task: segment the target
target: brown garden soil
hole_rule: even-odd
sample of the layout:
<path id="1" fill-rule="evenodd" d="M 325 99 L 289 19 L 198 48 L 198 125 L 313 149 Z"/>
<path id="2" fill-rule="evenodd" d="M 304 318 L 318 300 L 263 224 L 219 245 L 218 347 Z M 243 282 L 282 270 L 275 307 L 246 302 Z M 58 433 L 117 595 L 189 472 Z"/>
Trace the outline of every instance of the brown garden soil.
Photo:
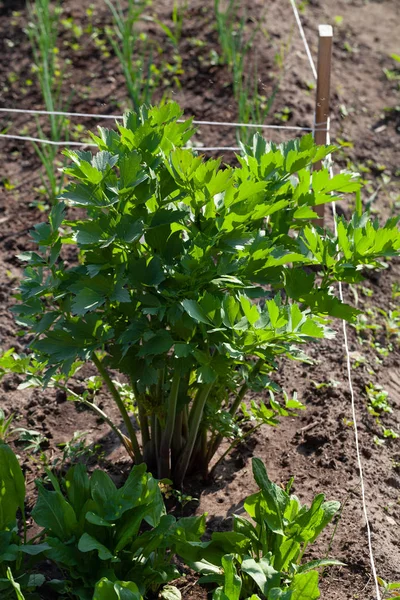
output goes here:
<path id="1" fill-rule="evenodd" d="M 339 499 L 344 506 L 334 539 L 331 528 L 308 556 L 324 556 L 327 551 L 347 566 L 330 568 L 322 578 L 322 597 L 331 600 L 375 598 L 363 514 L 342 329 L 338 322 L 336 339 L 309 346 L 312 365 L 281 363 L 276 379 L 289 393 L 296 391 L 307 408 L 299 417 L 284 419 L 279 429 L 263 428 L 250 440 L 235 450 L 216 470 L 215 478 L 208 482 L 188 481 L 186 491 L 200 500 L 190 504 L 197 514 L 207 511 L 209 531 L 228 528 L 231 513 L 242 510 L 244 498 L 256 489 L 251 472 L 251 456 L 263 458 L 273 481 L 285 483 L 295 475 L 294 489 L 303 501 L 310 501 L 316 493 L 323 491 L 328 499 Z M 341 22 L 335 28 L 332 89 L 332 130 L 334 139 L 343 143 L 336 157 L 336 169 L 354 165 L 367 179 L 362 198 L 366 203 L 375 192 L 373 209 L 382 220 L 400 209 L 399 169 L 400 111 L 394 110 L 400 99 L 396 82 L 387 80 L 382 69 L 394 67 L 389 53 L 400 53 L 400 4 L 398 0 L 308 0 L 301 17 L 315 57 L 317 24 Z M 363 309 L 374 309 L 369 321 L 380 328 L 359 333 L 348 327 L 359 434 L 374 552 L 378 574 L 389 582 L 400 578 L 400 440 L 387 441 L 381 446 L 374 444 L 374 436 L 382 437 L 381 430 L 367 410 L 366 384 L 372 382 L 388 390 L 393 413 L 383 417 L 382 423 L 400 434 L 400 337 L 386 328 L 384 317 L 375 309 L 399 310 L 399 298 L 392 295 L 394 284 L 399 284 L 400 260 L 393 260 L 379 276 L 371 276 L 357 291 L 345 289 L 346 298 Z M 40 165 L 31 144 L 0 139 L 0 348 L 23 352 L 29 339 L 20 336 L 10 311 L 22 272 L 17 253 L 33 247 L 27 231 L 38 221 L 47 217 L 34 206 L 39 197 Z M 282 124 L 276 114 L 286 109 L 290 125 L 311 126 L 314 100 L 312 76 L 288 0 L 241 0 L 251 18 L 258 22 L 263 19 L 265 35 L 259 37 L 256 47 L 261 92 L 268 96 L 280 75 L 282 79 L 268 122 Z M 187 115 L 206 120 L 229 121 L 238 119 L 228 68 L 212 64 L 210 51 L 219 52 L 217 34 L 213 25 L 213 1 L 190 0 L 179 50 L 183 60 L 179 88 L 166 73 L 154 100 L 167 93 L 180 102 Z M 47 440 L 41 447 L 50 464 L 60 453 L 59 444 L 70 441 L 75 431 L 85 432 L 86 442 L 101 449 L 101 463 L 120 481 L 129 469 L 125 454 L 105 424 L 52 390 L 19 390 L 20 376 L 6 376 L 0 384 L 0 408 L 15 413 L 16 425 L 40 432 Z M 64 30 L 59 44 L 61 61 L 71 59 L 65 89 L 73 92 L 70 109 L 101 114 L 119 113 L 127 103 L 121 70 L 115 57 L 105 58 L 87 34 L 83 34 L 75 51 L 67 43 L 75 43 L 72 32 Z M 32 59 L 23 29 L 26 19 L 24 3 L 16 0 L 3 0 L 0 5 L 0 106 L 29 109 L 44 108 L 31 74 Z M 43 471 L 39 456 L 17 444 L 27 481 L 29 509 L 35 502 L 34 479 Z M 201 144 L 228 146 L 236 143 L 232 129 L 201 127 L 195 139 Z M 0 115 L 0 132 L 36 134 L 35 123 L 30 116 Z M 85 29 L 90 0 L 63 1 L 64 17 L 71 17 Z M 182 586 L 183 600 L 208 597 L 190 576 Z M 93 21 L 101 29 L 110 20 L 103 2 L 96 0 Z M 163 57 L 173 62 L 173 50 L 154 25 L 149 32 L 158 38 Z M 71 384 L 77 393 L 84 391 L 86 378 L 94 374 L 88 365 Z M 163 0 L 153 4 L 159 17 L 168 21 L 172 2 Z M 92 130 L 99 122 L 93 119 L 71 120 L 71 131 L 78 122 Z M 112 417 L 118 418 L 106 394 L 103 403 Z M 390 350 L 385 357 L 376 350 L 376 343 Z M 341 204 L 338 210 L 350 215 L 350 204 Z M 272 132 L 271 139 L 279 141 L 289 136 Z M 276 56 L 283 56 L 284 70 L 280 73 Z M 233 155 L 226 153 L 223 159 L 231 161 Z"/>

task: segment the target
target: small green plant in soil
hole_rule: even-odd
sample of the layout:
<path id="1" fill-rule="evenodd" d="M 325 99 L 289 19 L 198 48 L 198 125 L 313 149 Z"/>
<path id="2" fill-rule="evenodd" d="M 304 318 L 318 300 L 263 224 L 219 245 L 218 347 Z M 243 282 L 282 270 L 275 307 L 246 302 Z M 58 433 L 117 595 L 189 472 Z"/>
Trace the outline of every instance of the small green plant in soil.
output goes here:
<path id="1" fill-rule="evenodd" d="M 378 576 L 378 582 L 382 589 L 383 597 L 382 595 L 383 600 L 393 600 L 400 597 L 400 582 L 388 582 Z"/>
<path id="2" fill-rule="evenodd" d="M 359 315 L 357 320 L 354 326 L 357 332 L 358 341 L 361 345 L 367 343 L 373 349 L 376 354 L 375 358 L 376 362 L 381 363 L 383 359 L 387 357 L 399 346 L 400 338 L 400 310 L 385 309 L 372 307 L 374 308 L 365 308 L 363 313 Z M 355 285 L 353 291 L 356 301 L 356 306 L 358 303 L 358 293 Z"/>
<path id="3" fill-rule="evenodd" d="M 100 128 L 98 136 L 92 135 L 99 153 L 65 151 L 72 163 L 64 172 L 73 179 L 50 214 L 49 222 L 37 224 L 31 233 L 38 250 L 21 255 L 27 266 L 19 297 L 22 302 L 14 308 L 18 323 L 26 326 L 33 336 L 30 346 L 36 368 L 30 368 L 33 382 L 50 382 L 56 378 L 68 378 L 83 361 L 93 361 L 119 410 L 126 430 L 123 434 L 108 420 L 138 464 L 144 461 L 162 478 L 170 477 L 178 488 L 189 470 L 205 472 L 224 438 L 235 436 L 238 412 L 248 390 L 258 391 L 261 400 L 250 407 L 253 417 L 273 425 L 299 407 L 298 401 L 277 402 L 277 396 L 265 394 L 279 390 L 270 378 L 281 356 L 302 359 L 298 344 L 332 335 L 326 317 L 336 317 L 354 321 L 359 311 L 335 298 L 331 290 L 336 281 L 360 282 L 363 267 L 380 268 L 379 257 L 397 255 L 400 245 L 397 219 L 389 219 L 382 229 L 366 215 L 354 215 L 350 222 L 338 219 L 338 236 L 312 226 L 315 205 L 331 201 L 333 193 L 357 191 L 359 184 L 346 172 L 330 179 L 328 170 L 311 172 L 312 165 L 329 154 L 334 147 L 316 147 L 311 136 L 276 147 L 257 136 L 243 151 L 238 167 L 220 167 L 220 161 L 197 156 L 194 150 L 183 148 L 193 133 L 190 121 L 178 122 L 182 112 L 176 104 L 170 103 L 126 114 L 117 132 Z M 133 392 L 141 440 L 109 371 L 115 369 L 128 380 Z M 75 246 L 80 254 L 76 265 L 66 268 L 62 259 L 64 247 Z M 67 206 L 81 209 L 80 217 L 69 218 Z"/>
<path id="4" fill-rule="evenodd" d="M 233 86 L 234 92 L 238 105 L 238 119 L 240 123 L 249 123 L 262 124 L 270 112 L 280 85 L 276 84 L 269 98 L 260 92 L 260 85 L 256 62 L 247 68 L 242 56 L 238 52 L 237 60 L 234 64 L 233 71 Z M 239 142 L 250 143 L 253 137 L 255 131 L 259 131 L 258 129 L 245 127 L 237 127 L 237 138 Z"/>
<path id="5" fill-rule="evenodd" d="M 389 402 L 389 393 L 377 384 L 370 383 L 366 386 L 366 390 L 368 398 L 368 412 L 376 418 L 377 425 L 381 428 L 383 437 L 384 439 L 391 440 L 399 438 L 399 434 L 394 431 L 393 429 L 382 424 L 380 417 L 385 413 L 391 414 L 393 410 Z M 376 436 L 374 437 L 374 442 L 379 446 L 384 445 L 384 440 Z"/>
<path id="6" fill-rule="evenodd" d="M 368 403 L 368 409 L 370 413 L 374 416 L 379 416 L 382 412 L 387 413 L 392 413 L 393 411 L 390 405 L 389 400 L 389 395 L 387 391 L 377 384 L 370 383 L 366 386 L 366 390 L 369 402 Z"/>
<path id="7" fill-rule="evenodd" d="M 392 293 L 391 293 L 393 301 L 394 300 L 400 298 L 400 286 L 398 283 L 394 282 L 392 285 Z"/>
<path id="8" fill-rule="evenodd" d="M 400 81 L 400 55 L 396 54 L 391 54 L 390 56 L 391 58 L 394 62 L 394 68 L 389 69 L 384 67 L 383 71 L 388 81 L 395 82 Z M 400 87 L 398 84 L 398 89 L 400 89 Z"/>
<path id="9" fill-rule="evenodd" d="M 24 445 L 24 450 L 27 451 L 31 450 L 34 454 L 39 451 L 43 443 L 47 442 L 47 438 L 39 432 L 34 430 L 29 430 L 22 427 L 11 427 L 15 415 L 11 413 L 10 415 L 6 416 L 3 410 L 0 407 L 0 443 L 5 443 L 11 437 L 13 437 L 15 442 L 20 443 Z M 4 359 L 7 355 L 7 353 L 0 358 L 0 380 L 1 378 L 1 365 L 4 364 Z"/>
<path id="10" fill-rule="evenodd" d="M 33 55 L 34 71 L 37 77 L 46 111 L 51 112 L 62 112 L 67 110 L 67 105 L 62 98 L 63 70 L 58 63 L 58 51 L 57 42 L 62 11 L 60 0 L 53 3 L 48 0 L 34 0 L 28 4 L 29 21 L 25 31 L 29 38 Z M 57 146 L 45 144 L 33 144 L 44 169 L 44 174 L 41 178 L 44 190 L 48 200 L 53 203 L 63 187 L 63 182 L 57 173 L 56 167 L 59 150 Z M 55 142 L 68 139 L 68 133 L 69 119 L 63 115 L 53 115 L 46 117 L 48 125 L 43 125 L 43 120 L 36 119 L 39 137 L 44 140 L 49 138 Z"/>
<path id="11" fill-rule="evenodd" d="M 5 443 L 7 438 L 11 433 L 10 427 L 14 417 L 13 413 L 7 416 L 6 416 L 3 410 L 0 407 L 0 442 L 1 444 Z"/>
<path id="12" fill-rule="evenodd" d="M 213 594 L 213 600 L 256 600 L 281 598 L 287 600 L 314 600 L 320 597 L 318 586 L 318 568 L 340 563 L 335 560 L 328 558 L 303 562 L 303 557 L 307 549 L 311 545 L 339 511 L 340 503 L 332 501 L 326 502 L 323 494 L 316 495 L 310 507 L 302 505 L 296 495 L 290 495 L 291 480 L 285 490 L 269 480 L 265 466 L 259 458 L 253 458 L 253 473 L 260 490 L 245 500 L 244 507 L 249 518 L 233 515 L 233 530 L 226 532 L 214 532 L 211 537 L 211 541 L 198 544 L 190 544 L 191 552 L 186 548 L 186 557 L 190 559 L 195 570 L 203 574 L 200 583 L 213 583 L 219 586 Z"/>
<path id="13" fill-rule="evenodd" d="M 250 51 L 254 42 L 254 39 L 259 27 L 255 29 L 249 39 L 245 39 L 246 33 L 246 16 L 242 14 L 238 0 L 229 0 L 225 7 L 221 7 L 221 0 L 214 0 L 214 11 L 216 19 L 216 25 L 219 41 L 222 51 L 222 62 L 233 68 L 239 61 L 239 54 L 243 57 Z"/>

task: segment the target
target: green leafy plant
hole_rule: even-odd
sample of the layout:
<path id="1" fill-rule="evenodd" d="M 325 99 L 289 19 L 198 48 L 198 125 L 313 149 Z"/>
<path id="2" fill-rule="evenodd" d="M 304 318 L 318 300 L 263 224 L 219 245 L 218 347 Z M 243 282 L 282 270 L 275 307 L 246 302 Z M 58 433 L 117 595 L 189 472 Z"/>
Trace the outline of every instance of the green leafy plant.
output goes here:
<path id="1" fill-rule="evenodd" d="M 13 420 L 14 416 L 13 414 L 10 414 L 7 418 L 3 410 L 0 407 L 0 444 L 6 443 L 5 442 L 8 436 L 11 433 L 10 428 L 11 424 Z"/>
<path id="2" fill-rule="evenodd" d="M 253 458 L 253 473 L 260 490 L 246 499 L 244 507 L 251 520 L 237 515 L 233 515 L 233 530 L 229 532 L 216 532 L 212 534 L 211 541 L 198 544 L 191 544 L 191 553 L 186 549 L 187 557 L 192 560 L 193 567 L 203 575 L 199 582 L 219 584 L 213 595 L 214 600 L 238 600 L 242 598 L 253 600 L 264 598 L 271 600 L 278 598 L 289 600 L 315 600 L 319 597 L 317 568 L 342 563 L 328 558 L 303 563 L 303 557 L 306 550 L 316 539 L 338 512 L 340 507 L 338 502 L 325 502 L 323 494 L 316 495 L 310 507 L 301 504 L 297 496 L 290 495 L 291 480 L 285 490 L 269 480 L 265 467 L 260 459 Z"/>
<path id="3" fill-rule="evenodd" d="M 389 395 L 387 391 L 377 384 L 369 383 L 366 387 L 366 392 L 368 397 L 369 403 L 368 409 L 370 413 L 374 416 L 379 416 L 382 412 L 389 413 L 393 413 L 392 409 L 388 400 Z"/>
<path id="4" fill-rule="evenodd" d="M 25 31 L 29 38 L 33 55 L 34 71 L 37 77 L 46 111 L 51 112 L 63 112 L 67 110 L 68 103 L 64 102 L 62 95 L 62 89 L 64 70 L 58 65 L 58 53 L 57 42 L 59 30 L 60 16 L 62 12 L 61 2 L 57 0 L 53 3 L 48 0 L 34 0 L 28 4 L 29 21 Z M 63 187 L 63 182 L 57 174 L 56 166 L 59 149 L 56 145 L 40 144 L 34 144 L 35 150 L 44 168 L 45 175 L 41 177 L 44 190 L 49 201 L 53 203 Z M 69 120 L 64 114 L 50 114 L 47 120 L 48 125 L 43 125 L 41 121 L 36 120 L 39 137 L 48 140 L 49 134 L 52 141 L 57 142 L 68 139 Z"/>
<path id="5" fill-rule="evenodd" d="M 96 444 L 93 447 L 88 443 L 86 438 L 87 432 L 76 431 L 71 439 L 66 442 L 58 444 L 58 447 L 62 449 L 62 458 L 56 462 L 54 466 L 57 466 L 61 471 L 65 464 L 74 464 L 82 460 L 86 461 L 91 457 L 97 457 L 102 456 L 100 449 L 100 445 Z"/>
<path id="6" fill-rule="evenodd" d="M 33 384 L 40 382 L 40 371 L 44 371 L 44 384 L 71 376 L 82 361 L 92 360 L 120 411 L 127 437 L 104 415 L 139 464 L 144 460 L 161 478 L 170 477 L 178 488 L 189 469 L 206 471 L 223 438 L 234 435 L 238 413 L 249 388 L 265 395 L 249 407 L 253 417 L 273 425 L 299 407 L 298 400 L 280 402 L 272 392 L 280 390 L 270 379 L 280 357 L 303 358 L 296 345 L 331 335 L 326 316 L 355 320 L 358 311 L 333 296 L 332 286 L 336 281 L 360 282 L 363 268 L 380 268 L 379 256 L 395 256 L 400 247 L 397 219 L 390 219 L 382 229 L 366 215 L 338 221 L 338 236 L 314 227 L 310 221 L 317 216 L 312 207 L 332 200 L 331 193 L 352 192 L 360 187 L 351 174 L 342 173 L 330 179 L 328 170 L 311 172 L 311 166 L 329 154 L 334 147 L 317 147 L 311 136 L 280 146 L 270 145 L 257 135 L 252 146 L 244 146 L 239 168 L 220 168 L 220 160 L 208 160 L 183 147 L 193 133 L 190 121 L 178 122 L 182 112 L 175 103 L 128 113 L 116 132 L 100 128 L 99 136 L 92 135 L 99 153 L 65 151 L 73 163 L 64 173 L 74 179 L 51 212 L 49 222 L 36 225 L 32 234 L 39 251 L 24 253 L 20 258 L 28 263 L 20 293 L 21 304 L 14 308 L 18 323 L 27 326 L 34 337 L 30 346 L 36 368 L 30 367 Z M 115 369 L 128 378 L 134 394 L 137 419 L 141 433 L 141 445 L 124 402 L 108 370 Z M 60 255 L 64 246 L 75 245 L 79 252 L 79 264 L 66 269 Z M 67 218 L 66 205 L 86 211 L 78 219 Z M 308 267 L 321 269 L 319 277 Z"/>
<path id="7" fill-rule="evenodd" d="M 400 597 L 400 582 L 388 582 L 378 576 L 379 585 L 383 588 L 383 600 L 391 600 Z"/>
<path id="8" fill-rule="evenodd" d="M 395 63 L 395 68 L 393 69 L 384 68 L 383 71 L 386 77 L 389 81 L 400 81 L 400 55 L 394 53 L 389 56 L 392 58 Z"/>
<path id="9" fill-rule="evenodd" d="M 383 437 L 386 439 L 396 439 L 400 436 L 393 429 L 386 427 L 381 423 L 380 417 L 385 413 L 391 414 L 393 410 L 389 402 L 389 395 L 387 391 L 383 389 L 381 385 L 370 383 L 366 385 L 366 391 L 368 398 L 368 411 L 372 416 L 376 417 L 376 423 L 382 430 Z M 383 445 L 385 441 L 375 436 L 374 440 L 377 445 Z"/>
<path id="10" fill-rule="evenodd" d="M 1 408 L 0 410 L 0 444 L 5 443 L 12 435 L 16 440 L 18 442 L 25 444 L 24 449 L 26 450 L 33 450 L 33 452 L 39 451 L 41 444 L 48 439 L 39 432 L 21 427 L 15 428 L 11 428 L 12 423 L 15 415 L 11 413 L 7 418 L 4 412 Z M 2 357 L 0 357 L 0 369 L 1 367 Z"/>
<path id="11" fill-rule="evenodd" d="M 95 588 L 94 598 L 113 597 L 103 595 L 112 586 L 126 587 L 138 595 L 133 598 L 145 597 L 181 574 L 173 562 L 177 543 L 183 553 L 187 542 L 197 542 L 205 529 L 205 516 L 178 519 L 166 514 L 158 482 L 147 472 L 144 464 L 134 467 L 123 486 L 118 489 L 107 474 L 100 470 L 95 470 L 89 479 L 84 465 L 78 464 L 68 470 L 61 484 L 50 471 L 46 471 L 54 489 L 50 491 L 38 482 L 38 500 L 32 513 L 35 522 L 44 529 L 47 548 L 45 555 L 56 563 L 60 569 L 68 574 L 67 586 L 71 593 L 81 599 L 91 599 Z"/>
<path id="12" fill-rule="evenodd" d="M 249 59 L 251 51 L 261 27 L 262 18 L 257 26 L 253 21 L 253 29 L 249 35 L 246 30 L 247 17 L 240 9 L 240 3 L 236 0 L 230 0 L 223 9 L 220 0 L 214 0 L 214 10 L 219 41 L 222 49 L 222 62 L 228 65 L 232 74 L 232 83 L 234 96 L 238 104 L 238 120 L 242 123 L 263 123 L 272 107 L 279 85 L 275 84 L 273 92 L 268 98 L 259 91 L 259 80 L 256 60 L 252 64 Z M 238 127 L 236 133 L 238 141 L 245 143 L 251 141 L 255 130 L 244 127 Z"/>
<path id="13" fill-rule="evenodd" d="M 153 64 L 152 48 L 149 50 L 145 34 L 140 32 L 137 25 L 149 3 L 148 0 L 128 0 L 128 8 L 125 14 L 121 0 L 104 0 L 112 13 L 113 21 L 113 28 L 106 28 L 107 38 L 120 62 L 123 72 L 128 93 L 134 108 L 137 111 L 141 104 L 151 101 L 152 94 L 157 82 L 157 74 Z"/>
<path id="14" fill-rule="evenodd" d="M 25 483 L 23 474 L 16 457 L 9 446 L 0 442 L 0 590 L 1 598 L 8 599 L 17 597 L 19 599 L 24 598 L 21 589 L 30 593 L 45 582 L 45 577 L 31 572 L 32 563 L 43 550 L 42 546 L 26 542 L 26 525 L 24 504 L 25 496 Z M 18 534 L 17 511 L 21 510 L 24 532 L 24 542 Z"/>

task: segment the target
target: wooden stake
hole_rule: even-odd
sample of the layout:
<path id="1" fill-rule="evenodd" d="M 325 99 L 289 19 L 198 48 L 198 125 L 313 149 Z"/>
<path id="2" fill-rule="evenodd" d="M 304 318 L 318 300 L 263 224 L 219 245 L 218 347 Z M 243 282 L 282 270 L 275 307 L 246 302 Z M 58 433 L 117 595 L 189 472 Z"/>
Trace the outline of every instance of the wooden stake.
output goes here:
<path id="1" fill-rule="evenodd" d="M 325 145 L 327 142 L 327 131 L 329 116 L 330 88 L 331 82 L 331 67 L 332 49 L 333 31 L 331 25 L 319 25 L 319 36 L 318 55 L 317 78 L 316 102 L 315 115 L 315 142 L 319 145 Z M 313 208 L 320 218 L 316 220 L 316 224 L 322 227 L 324 226 L 324 204 Z M 313 167 L 318 170 L 322 168 L 322 162 L 320 161 Z"/>

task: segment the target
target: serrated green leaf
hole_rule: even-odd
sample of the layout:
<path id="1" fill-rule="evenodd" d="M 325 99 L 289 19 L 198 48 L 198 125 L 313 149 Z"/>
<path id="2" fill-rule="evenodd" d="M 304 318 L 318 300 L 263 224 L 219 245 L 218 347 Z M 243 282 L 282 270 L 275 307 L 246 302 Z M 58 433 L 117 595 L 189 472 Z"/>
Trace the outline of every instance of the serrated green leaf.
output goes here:
<path id="1" fill-rule="evenodd" d="M 99 307 L 103 305 L 105 301 L 105 297 L 99 293 L 95 290 L 85 287 L 76 295 L 72 304 L 72 310 L 73 314 L 80 316 L 84 316 L 87 312 L 92 311 Z"/>
<path id="2" fill-rule="evenodd" d="M 101 172 L 105 172 L 108 167 L 112 167 L 116 165 L 118 161 L 119 157 L 118 155 L 113 155 L 109 152 L 105 151 L 100 151 L 92 158 L 92 166 L 97 170 Z"/>
<path id="3" fill-rule="evenodd" d="M 211 323 L 207 316 L 197 302 L 193 300 L 186 299 L 181 302 L 184 309 L 189 315 L 193 319 L 197 322 L 204 323 L 209 325 Z"/>
<path id="4" fill-rule="evenodd" d="M 174 343 L 173 339 L 168 331 L 161 330 L 156 333 L 149 339 L 143 343 L 137 355 L 141 357 L 162 354 L 170 350 Z"/>

